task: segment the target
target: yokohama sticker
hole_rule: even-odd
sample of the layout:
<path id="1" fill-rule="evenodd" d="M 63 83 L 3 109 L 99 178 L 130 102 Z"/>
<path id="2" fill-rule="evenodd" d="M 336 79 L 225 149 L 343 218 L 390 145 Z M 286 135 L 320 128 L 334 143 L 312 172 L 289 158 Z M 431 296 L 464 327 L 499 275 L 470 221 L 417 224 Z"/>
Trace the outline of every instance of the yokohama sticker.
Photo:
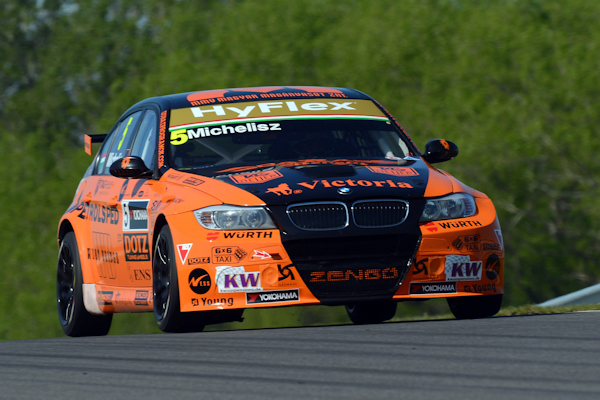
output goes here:
<path id="1" fill-rule="evenodd" d="M 299 289 L 290 289 L 292 290 L 269 291 L 265 292 L 253 293 L 246 293 L 246 304 L 276 303 L 283 302 L 292 302 L 299 301 Z"/>
<path id="2" fill-rule="evenodd" d="M 457 293 L 456 282 L 412 282 L 410 286 L 410 294 L 415 295 L 440 294 Z"/>

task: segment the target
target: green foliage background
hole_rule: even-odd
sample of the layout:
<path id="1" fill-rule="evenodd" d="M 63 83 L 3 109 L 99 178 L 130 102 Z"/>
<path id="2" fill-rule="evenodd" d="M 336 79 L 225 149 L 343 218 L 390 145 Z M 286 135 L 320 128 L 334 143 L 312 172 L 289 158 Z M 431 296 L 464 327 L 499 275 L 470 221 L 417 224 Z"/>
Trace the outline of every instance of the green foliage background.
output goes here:
<path id="1" fill-rule="evenodd" d="M 353 87 L 373 95 L 396 116 L 419 146 L 438 136 L 456 142 L 462 152 L 457 159 L 441 166 L 469 185 L 487 193 L 494 201 L 502 224 L 506 249 L 506 305 L 537 303 L 599 282 L 597 262 L 600 251 L 599 182 L 600 70 L 597 65 L 600 52 L 600 1 L 580 0 L 218 0 L 193 1 L 125 0 L 62 1 L 4 0 L 0 5 L 0 255 L 0 340 L 63 336 L 57 321 L 55 300 L 56 226 L 90 160 L 82 151 L 81 133 L 105 134 L 124 110 L 137 101 L 150 96 L 204 89 L 266 85 L 316 85 Z M 275 309 L 247 312 L 247 323 L 229 325 L 231 329 L 348 321 L 337 307 Z M 115 316 L 111 334 L 157 332 L 150 314 Z M 400 314 L 447 311 L 439 301 L 400 306 Z"/>

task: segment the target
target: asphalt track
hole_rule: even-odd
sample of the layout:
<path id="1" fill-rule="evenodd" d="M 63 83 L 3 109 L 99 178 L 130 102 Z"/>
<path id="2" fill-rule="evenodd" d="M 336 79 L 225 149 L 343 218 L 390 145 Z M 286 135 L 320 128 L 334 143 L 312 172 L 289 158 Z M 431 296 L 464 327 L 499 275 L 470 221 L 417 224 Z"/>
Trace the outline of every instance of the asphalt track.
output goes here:
<path id="1" fill-rule="evenodd" d="M 388 323 L 378 325 L 313 327 L 209 332 L 189 334 L 161 334 L 91 338 L 70 338 L 0 342 L 0 399 L 162 399 L 482 399 L 600 399 L 600 312 L 570 314 L 491 318 L 479 320 L 446 320 Z"/>

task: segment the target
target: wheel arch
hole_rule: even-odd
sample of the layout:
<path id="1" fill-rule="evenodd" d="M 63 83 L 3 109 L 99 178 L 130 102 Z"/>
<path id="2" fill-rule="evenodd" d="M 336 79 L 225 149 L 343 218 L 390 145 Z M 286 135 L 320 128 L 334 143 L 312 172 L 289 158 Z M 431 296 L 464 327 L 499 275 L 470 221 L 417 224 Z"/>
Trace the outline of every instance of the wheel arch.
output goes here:
<path id="1" fill-rule="evenodd" d="M 60 223 L 58 230 L 58 247 L 60 248 L 62 241 L 67 233 L 72 232 L 74 233 L 79 252 L 79 256 L 82 272 L 83 283 L 96 283 L 93 270 L 88 259 L 84 257 L 86 248 L 90 247 L 91 239 L 86 232 L 85 227 L 75 221 L 75 223 L 68 218 L 64 218 Z"/>

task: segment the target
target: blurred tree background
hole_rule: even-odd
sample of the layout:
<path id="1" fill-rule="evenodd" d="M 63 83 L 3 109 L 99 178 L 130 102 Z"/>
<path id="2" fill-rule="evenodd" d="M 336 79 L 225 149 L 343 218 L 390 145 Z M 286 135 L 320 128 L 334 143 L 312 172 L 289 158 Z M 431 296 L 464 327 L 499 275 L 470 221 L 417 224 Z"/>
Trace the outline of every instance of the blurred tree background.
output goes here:
<path id="1" fill-rule="evenodd" d="M 56 226 L 90 160 L 82 150 L 82 133 L 105 134 L 124 110 L 137 101 L 150 96 L 205 89 L 267 85 L 314 85 L 354 87 L 375 97 L 394 114 L 419 146 L 437 137 L 454 141 L 462 151 L 457 159 L 440 166 L 469 185 L 487 193 L 495 203 L 503 229 L 506 251 L 506 305 L 537 303 L 599 282 L 600 228 L 599 185 L 600 69 L 597 65 L 600 52 L 600 2 L 585 0 L 210 0 L 195 1 L 123 0 L 3 0 L 0 8 L 0 206 L 0 340 L 62 336 L 55 306 Z M 338 309 L 308 307 L 247 313 L 252 326 L 270 326 L 288 322 L 303 324 L 344 320 Z M 151 314 L 116 316 L 111 334 L 157 332 Z M 400 306 L 399 313 L 440 312 L 439 301 Z"/>

